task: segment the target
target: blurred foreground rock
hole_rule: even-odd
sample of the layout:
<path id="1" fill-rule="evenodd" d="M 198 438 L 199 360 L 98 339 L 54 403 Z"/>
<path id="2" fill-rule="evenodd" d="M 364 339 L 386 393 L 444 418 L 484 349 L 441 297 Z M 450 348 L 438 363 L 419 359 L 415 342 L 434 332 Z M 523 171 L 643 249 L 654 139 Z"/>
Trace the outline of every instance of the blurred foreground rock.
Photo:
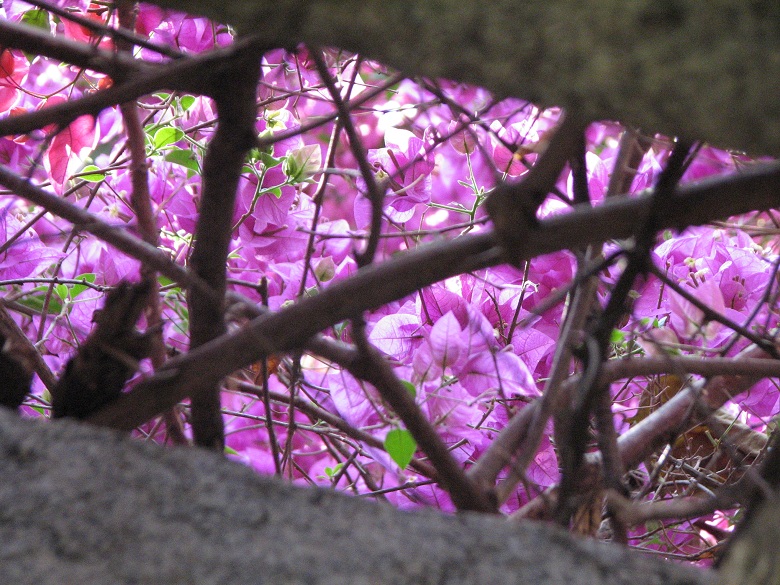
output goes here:
<path id="1" fill-rule="evenodd" d="M 553 528 L 534 524 L 514 525 L 496 518 L 473 515 L 446 517 L 433 512 L 411 514 L 323 490 L 294 488 L 256 475 L 251 471 L 208 452 L 192 449 L 166 449 L 72 422 L 23 421 L 0 408 L 0 583 L 20 585 L 205 584 L 422 584 L 427 583 L 556 585 L 565 583 L 600 584 L 704 584 L 711 574 L 670 564 L 613 546 L 577 540 Z"/>

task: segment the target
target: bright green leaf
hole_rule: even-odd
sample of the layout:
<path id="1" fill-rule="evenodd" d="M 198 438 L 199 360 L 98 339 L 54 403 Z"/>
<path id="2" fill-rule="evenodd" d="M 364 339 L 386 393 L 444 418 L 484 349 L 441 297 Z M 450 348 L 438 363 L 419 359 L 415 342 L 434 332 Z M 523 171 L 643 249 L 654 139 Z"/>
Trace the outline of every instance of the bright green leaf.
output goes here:
<path id="1" fill-rule="evenodd" d="M 622 344 L 625 340 L 625 333 L 618 329 L 614 329 L 611 334 L 610 338 L 610 342 L 614 344 Z"/>
<path id="2" fill-rule="evenodd" d="M 275 158 L 270 154 L 266 152 L 258 151 L 258 157 L 267 169 L 273 168 L 283 163 L 282 162 L 286 159 L 282 158 Z"/>
<path id="3" fill-rule="evenodd" d="M 403 429 L 396 429 L 389 432 L 386 437 L 384 443 L 385 449 L 392 459 L 403 469 L 409 464 L 417 448 L 417 445 L 410 432 Z"/>
<path id="4" fill-rule="evenodd" d="M 161 128 L 155 132 L 153 140 L 153 145 L 155 149 L 159 149 L 179 141 L 184 137 L 184 132 L 177 128 L 167 126 L 162 128 Z"/>
<path id="5" fill-rule="evenodd" d="M 49 16 L 48 12 L 42 9 L 33 9 L 25 12 L 22 16 L 21 22 L 26 25 L 35 27 L 50 31 Z"/>
<path id="6" fill-rule="evenodd" d="M 180 103 L 183 110 L 187 111 L 192 107 L 195 102 L 196 98 L 190 95 L 185 95 L 180 98 Z"/>
<path id="7" fill-rule="evenodd" d="M 402 383 L 407 390 L 411 395 L 412 397 L 416 397 L 416 388 L 414 384 L 410 382 L 405 380 L 401 380 Z"/>
<path id="8" fill-rule="evenodd" d="M 98 166 L 92 165 L 86 165 L 78 175 L 79 178 L 85 181 L 90 182 L 97 182 L 105 179 L 105 173 L 99 170 Z"/>
<path id="9" fill-rule="evenodd" d="M 71 286 L 70 295 L 72 299 L 74 299 L 88 288 L 88 286 L 81 284 Z M 97 276 L 93 273 L 86 273 L 75 277 L 78 280 L 82 280 L 91 284 L 95 282 Z"/>
<path id="10" fill-rule="evenodd" d="M 65 300 L 68 298 L 68 294 L 69 292 L 67 286 L 63 284 L 59 284 L 54 287 L 54 291 L 60 299 Z"/>
<path id="11" fill-rule="evenodd" d="M 42 312 L 45 304 L 48 287 L 44 286 L 35 288 L 32 293 L 19 298 L 16 302 L 37 312 Z M 63 304 L 56 293 L 49 298 L 49 303 L 47 309 L 47 314 L 60 314 L 63 308 Z"/>

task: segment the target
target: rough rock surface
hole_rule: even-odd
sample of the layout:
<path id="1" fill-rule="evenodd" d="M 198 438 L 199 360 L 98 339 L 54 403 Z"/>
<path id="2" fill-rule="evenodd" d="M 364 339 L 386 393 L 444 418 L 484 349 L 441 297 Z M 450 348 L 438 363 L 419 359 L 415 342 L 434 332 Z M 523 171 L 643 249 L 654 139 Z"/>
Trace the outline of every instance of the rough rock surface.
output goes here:
<path id="1" fill-rule="evenodd" d="M 709 575 L 611 546 L 576 540 L 551 527 L 529 524 L 515 525 L 496 518 L 474 515 L 448 517 L 433 513 L 407 513 L 324 490 L 300 489 L 257 476 L 249 469 L 197 449 L 165 449 L 71 422 L 24 421 L 0 408 L 0 583 L 45 585 L 180 584 L 380 584 L 471 583 L 596 584 L 704 584 Z"/>

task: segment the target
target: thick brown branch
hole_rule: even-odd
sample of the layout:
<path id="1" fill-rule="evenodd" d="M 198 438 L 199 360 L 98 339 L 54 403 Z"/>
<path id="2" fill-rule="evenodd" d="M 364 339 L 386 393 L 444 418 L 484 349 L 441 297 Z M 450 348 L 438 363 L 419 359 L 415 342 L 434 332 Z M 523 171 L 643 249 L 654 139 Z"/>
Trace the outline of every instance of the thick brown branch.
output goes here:
<path id="1" fill-rule="evenodd" d="M 246 155 L 255 142 L 256 93 L 260 72 L 260 53 L 250 49 L 238 55 L 230 63 L 230 67 L 212 78 L 213 91 L 219 115 L 219 123 L 207 150 L 203 166 L 203 193 L 195 233 L 195 244 L 190 263 L 195 273 L 212 287 L 219 296 L 224 296 L 226 285 L 225 271 L 232 232 L 232 219 L 237 190 Z M 191 412 L 193 433 L 196 444 L 221 451 L 224 446 L 224 429 L 220 411 L 219 384 L 213 380 L 208 383 L 194 385 L 191 389 Z M 190 348 L 197 348 L 226 332 L 223 316 L 223 303 L 214 303 L 212 298 L 193 288 L 189 295 L 190 333 Z"/>

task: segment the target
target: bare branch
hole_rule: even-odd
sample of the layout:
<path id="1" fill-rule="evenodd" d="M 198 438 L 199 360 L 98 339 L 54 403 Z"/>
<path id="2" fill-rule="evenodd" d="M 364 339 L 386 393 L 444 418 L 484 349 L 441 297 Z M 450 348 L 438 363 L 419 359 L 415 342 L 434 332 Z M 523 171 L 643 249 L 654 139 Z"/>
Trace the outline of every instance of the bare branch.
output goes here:
<path id="1" fill-rule="evenodd" d="M 220 89 L 213 84 L 213 80 L 228 69 L 238 52 L 254 46 L 258 51 L 261 43 L 255 38 L 238 41 L 233 45 L 224 49 L 218 49 L 200 56 L 177 60 L 169 64 L 141 69 L 122 82 L 106 89 L 75 100 L 66 102 L 25 114 L 0 119 L 0 136 L 25 134 L 52 124 L 65 127 L 81 115 L 96 115 L 108 107 L 132 101 L 141 96 L 165 89 L 182 91 L 209 96 Z M 122 73 L 118 68 L 116 74 Z"/>
<path id="2" fill-rule="evenodd" d="M 219 117 L 217 129 L 209 144 L 203 163 L 202 196 L 194 237 L 195 244 L 190 263 L 194 271 L 222 298 L 226 288 L 225 271 L 232 230 L 232 219 L 237 191 L 246 155 L 255 142 L 256 98 L 260 69 L 260 53 L 250 46 L 235 55 L 225 70 L 211 73 L 210 82 L 213 86 Z M 195 443 L 221 452 L 224 447 L 224 429 L 220 410 L 219 381 L 207 383 L 194 385 L 191 390 L 191 419 Z M 225 333 L 222 302 L 215 303 L 211 296 L 202 294 L 197 288 L 189 291 L 190 347 L 196 348 Z"/>
<path id="3" fill-rule="evenodd" d="M 85 69 L 103 73 L 113 78 L 125 78 L 135 74 L 154 71 L 157 67 L 135 59 L 130 55 L 112 52 L 59 36 L 55 37 L 40 29 L 6 20 L 1 20 L 0 25 L 0 47 L 19 49 L 40 56 L 59 60 Z"/>
<path id="4" fill-rule="evenodd" d="M 169 255 L 138 238 L 122 228 L 109 225 L 98 217 L 34 185 L 10 171 L 7 167 L 0 165 L 0 182 L 13 193 L 43 207 L 51 213 L 71 222 L 79 229 L 92 234 L 121 251 L 151 267 L 183 286 L 197 287 L 203 290 L 205 294 L 214 295 L 210 287 L 189 271 L 173 262 Z"/>
<path id="5" fill-rule="evenodd" d="M 502 256 L 489 233 L 423 246 L 387 262 L 362 269 L 352 278 L 334 284 L 316 296 L 305 299 L 277 313 L 259 317 L 235 334 L 223 336 L 183 356 L 170 360 L 158 378 L 143 383 L 92 419 L 95 423 L 131 429 L 160 412 L 183 398 L 191 386 L 209 380 L 216 381 L 233 371 L 273 353 L 278 353 L 304 346 L 310 337 L 330 326 L 360 313 L 404 297 L 422 287 L 460 273 L 500 263 Z M 706 181 L 679 189 L 673 204 L 660 215 L 658 228 L 681 227 L 705 222 L 723 214 L 734 215 L 754 209 L 768 209 L 776 204 L 776 193 L 780 186 L 780 165 L 769 164 L 723 179 Z M 544 220 L 528 232 L 522 254 L 527 258 L 565 248 L 580 247 L 589 243 L 631 236 L 635 218 L 645 212 L 650 200 L 644 196 L 631 199 L 613 199 L 596 208 L 578 208 L 574 212 Z"/>

